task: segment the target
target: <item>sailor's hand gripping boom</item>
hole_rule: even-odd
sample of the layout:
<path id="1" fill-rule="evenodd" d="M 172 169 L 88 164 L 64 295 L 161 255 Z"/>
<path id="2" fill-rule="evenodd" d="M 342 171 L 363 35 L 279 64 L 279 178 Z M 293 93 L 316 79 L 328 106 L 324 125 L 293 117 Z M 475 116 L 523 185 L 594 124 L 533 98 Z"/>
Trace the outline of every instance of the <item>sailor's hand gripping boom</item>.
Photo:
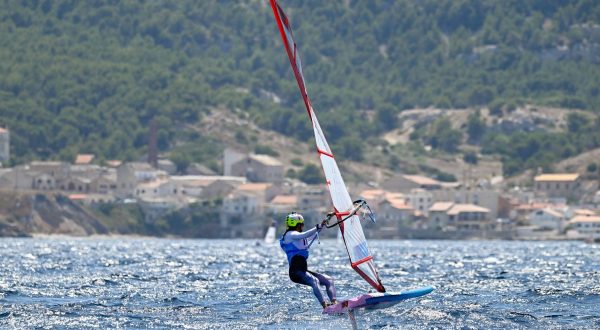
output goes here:
<path id="1" fill-rule="evenodd" d="M 351 218 L 355 215 L 362 209 L 371 221 L 375 223 L 375 218 L 370 208 L 365 200 L 359 199 L 353 202 L 353 208 L 348 212 L 344 212 L 340 213 L 332 212 L 328 213 L 326 219 L 322 220 L 327 224 L 326 228 L 331 228 L 340 224 Z M 329 222 L 333 216 L 340 218 L 338 221 L 330 225 Z M 362 219 L 366 218 L 366 216 L 360 218 Z"/>

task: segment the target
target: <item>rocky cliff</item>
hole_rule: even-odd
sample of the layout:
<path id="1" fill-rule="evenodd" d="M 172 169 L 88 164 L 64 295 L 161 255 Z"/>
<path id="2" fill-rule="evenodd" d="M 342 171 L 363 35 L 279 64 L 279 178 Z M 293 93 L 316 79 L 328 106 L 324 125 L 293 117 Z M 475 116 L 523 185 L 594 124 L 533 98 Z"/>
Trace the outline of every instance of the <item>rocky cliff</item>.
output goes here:
<path id="1" fill-rule="evenodd" d="M 11 191 L 0 191 L 0 236 L 18 237 L 29 236 L 36 234 L 60 234 L 76 236 L 84 236 L 96 234 L 109 234 L 108 228 L 100 220 L 83 207 L 69 200 L 65 195 L 54 193 L 43 193 L 35 192 L 27 193 Z"/>

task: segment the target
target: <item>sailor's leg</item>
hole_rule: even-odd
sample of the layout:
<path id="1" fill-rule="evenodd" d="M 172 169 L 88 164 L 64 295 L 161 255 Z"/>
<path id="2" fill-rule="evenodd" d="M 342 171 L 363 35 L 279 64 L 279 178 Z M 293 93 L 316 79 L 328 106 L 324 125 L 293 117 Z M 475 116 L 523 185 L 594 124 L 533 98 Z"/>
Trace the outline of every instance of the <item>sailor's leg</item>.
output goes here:
<path id="1" fill-rule="evenodd" d="M 328 297 L 333 304 L 336 300 L 336 291 L 333 278 L 325 274 L 320 274 L 315 272 L 309 271 L 310 275 L 311 274 L 318 279 L 320 285 L 325 286 L 327 293 Z"/>
<path id="2" fill-rule="evenodd" d="M 319 288 L 319 280 L 309 272 L 296 272 L 294 275 L 293 281 L 300 284 L 311 286 L 313 290 L 314 295 L 318 300 L 321 305 L 324 306 L 325 302 L 321 292 Z"/>

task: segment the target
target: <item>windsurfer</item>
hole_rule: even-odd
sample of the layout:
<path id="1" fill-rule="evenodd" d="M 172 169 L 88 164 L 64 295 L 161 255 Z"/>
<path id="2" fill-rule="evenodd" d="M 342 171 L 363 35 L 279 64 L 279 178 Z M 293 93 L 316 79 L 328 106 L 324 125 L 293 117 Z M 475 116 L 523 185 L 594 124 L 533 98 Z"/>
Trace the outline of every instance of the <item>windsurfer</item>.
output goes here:
<path id="1" fill-rule="evenodd" d="M 327 220 L 324 220 L 313 228 L 303 233 L 304 221 L 303 215 L 293 212 L 286 217 L 287 230 L 282 236 L 280 240 L 280 245 L 286 254 L 289 265 L 289 276 L 291 280 L 296 283 L 312 287 L 314 294 L 323 308 L 336 303 L 336 292 L 333 280 L 330 276 L 312 271 L 308 270 L 307 263 L 307 259 L 309 255 L 309 248 L 312 243 L 317 237 L 318 233 L 324 228 Z M 319 285 L 324 286 L 326 290 L 330 303 L 326 302 L 320 290 Z"/>

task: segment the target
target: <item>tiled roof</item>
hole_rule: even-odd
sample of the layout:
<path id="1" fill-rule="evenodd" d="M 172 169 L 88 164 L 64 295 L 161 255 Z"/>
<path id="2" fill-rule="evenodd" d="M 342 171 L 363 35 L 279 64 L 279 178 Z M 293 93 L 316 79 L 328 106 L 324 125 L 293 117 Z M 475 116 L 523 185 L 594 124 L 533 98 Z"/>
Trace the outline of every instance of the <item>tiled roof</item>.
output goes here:
<path id="1" fill-rule="evenodd" d="M 594 211 L 586 209 L 579 209 L 574 211 L 574 212 L 576 215 L 593 216 L 597 214 Z"/>
<path id="2" fill-rule="evenodd" d="M 405 203 L 404 200 L 399 200 L 395 199 L 390 201 L 390 205 L 395 208 L 397 209 L 406 210 L 411 210 L 414 208 L 409 204 Z"/>
<path id="3" fill-rule="evenodd" d="M 83 200 L 87 199 L 88 195 L 86 194 L 71 194 L 67 197 L 71 200 Z"/>
<path id="4" fill-rule="evenodd" d="M 442 212 L 447 211 L 455 204 L 452 202 L 437 202 L 433 204 L 429 209 L 430 212 L 437 212 L 435 211 Z"/>
<path id="5" fill-rule="evenodd" d="M 359 195 L 363 198 L 367 200 L 373 200 L 382 197 L 384 194 L 385 196 L 386 191 L 379 189 L 370 189 L 368 190 L 363 190 Z"/>
<path id="6" fill-rule="evenodd" d="M 297 203 L 297 196 L 289 195 L 278 195 L 273 198 L 270 203 L 272 204 L 289 205 L 296 205 Z"/>
<path id="7" fill-rule="evenodd" d="M 80 165 L 87 164 L 91 163 L 94 158 L 94 155 L 92 154 L 79 154 L 77 156 L 76 155 L 75 164 Z"/>
<path id="8" fill-rule="evenodd" d="M 459 214 L 463 212 L 474 212 L 485 213 L 489 213 L 490 211 L 489 209 L 472 204 L 456 204 L 452 206 L 452 208 L 447 212 L 449 216 L 450 215 L 455 215 Z"/>
<path id="9" fill-rule="evenodd" d="M 542 174 L 535 177 L 534 180 L 536 182 L 552 182 L 561 181 L 559 182 L 573 181 L 577 180 L 579 176 L 579 174 L 575 173 L 563 173 L 561 174 Z"/>
<path id="10" fill-rule="evenodd" d="M 600 223 L 600 216 L 586 216 L 578 215 L 580 216 L 576 216 L 570 220 L 570 223 Z"/>
<path id="11" fill-rule="evenodd" d="M 270 183 L 247 183 L 240 185 L 237 190 L 246 191 L 264 191 L 272 186 L 272 184 Z"/>

